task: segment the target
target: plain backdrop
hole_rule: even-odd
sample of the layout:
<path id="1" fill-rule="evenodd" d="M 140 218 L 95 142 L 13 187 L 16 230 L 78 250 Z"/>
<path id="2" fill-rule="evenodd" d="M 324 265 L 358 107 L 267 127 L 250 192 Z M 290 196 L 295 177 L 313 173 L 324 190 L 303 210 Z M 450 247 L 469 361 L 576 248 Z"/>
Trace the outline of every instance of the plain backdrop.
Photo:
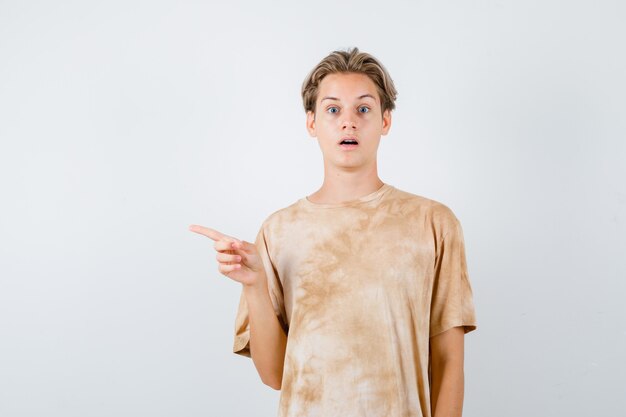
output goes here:
<path id="1" fill-rule="evenodd" d="M 317 190 L 323 180 L 322 159 L 316 139 L 308 136 L 299 89 L 308 71 L 331 51 L 356 46 L 382 60 L 399 90 L 390 133 L 380 139 L 378 171 L 382 180 L 401 189 L 448 204 L 462 223 L 479 328 L 466 336 L 464 417 L 619 415 L 626 409 L 626 307 L 626 59 L 624 50 L 626 7 L 621 1 L 478 1 L 238 2 L 182 1 L 0 1 L 0 414 L 4 417 L 41 416 L 275 416 L 280 393 L 262 384 L 251 359 L 232 354 L 234 321 L 241 285 L 218 273 L 213 241 L 186 229 L 195 222 L 251 242 L 267 215 Z"/>

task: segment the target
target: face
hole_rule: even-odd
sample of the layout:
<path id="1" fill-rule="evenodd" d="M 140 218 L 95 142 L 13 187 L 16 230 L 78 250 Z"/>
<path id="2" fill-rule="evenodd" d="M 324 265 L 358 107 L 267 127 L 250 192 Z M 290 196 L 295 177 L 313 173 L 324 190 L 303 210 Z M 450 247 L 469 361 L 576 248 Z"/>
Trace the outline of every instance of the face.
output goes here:
<path id="1" fill-rule="evenodd" d="M 320 84 L 316 104 L 316 115 L 311 112 L 307 112 L 307 129 L 311 137 L 317 137 L 324 157 L 325 164 L 340 168 L 366 168 L 376 164 L 377 151 L 381 135 L 386 135 L 391 125 L 391 115 L 388 109 L 381 115 L 381 101 L 374 83 L 367 75 L 355 73 L 336 73 L 325 76 Z M 339 145 L 344 137 L 356 138 L 358 145 L 352 146 Z"/>

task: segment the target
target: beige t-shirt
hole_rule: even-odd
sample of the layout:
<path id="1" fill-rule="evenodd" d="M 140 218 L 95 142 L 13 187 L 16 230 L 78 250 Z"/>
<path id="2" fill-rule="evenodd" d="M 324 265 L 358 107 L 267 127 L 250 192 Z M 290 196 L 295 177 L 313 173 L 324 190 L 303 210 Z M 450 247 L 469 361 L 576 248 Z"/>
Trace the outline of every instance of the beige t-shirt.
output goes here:
<path id="1" fill-rule="evenodd" d="M 287 335 L 287 342 L 278 417 L 430 417 L 430 365 L 429 338 L 455 326 L 464 326 L 465 334 L 477 328 L 472 292 L 468 276 L 462 228 L 457 218 L 447 206 L 434 200 L 406 192 L 386 183 L 381 188 L 360 198 L 341 204 L 315 204 L 305 197 L 292 204 L 269 215 L 260 228 L 255 242 L 265 265 L 270 295 L 276 314 Z M 234 353 L 250 357 L 248 307 L 242 290 L 235 322 Z"/>

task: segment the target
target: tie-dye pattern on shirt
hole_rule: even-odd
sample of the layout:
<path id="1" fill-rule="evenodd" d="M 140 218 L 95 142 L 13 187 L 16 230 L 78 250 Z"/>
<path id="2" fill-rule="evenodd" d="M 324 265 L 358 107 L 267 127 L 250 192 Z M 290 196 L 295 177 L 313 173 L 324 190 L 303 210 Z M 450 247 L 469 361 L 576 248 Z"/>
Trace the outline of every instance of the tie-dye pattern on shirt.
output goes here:
<path id="1" fill-rule="evenodd" d="M 279 320 L 288 335 L 278 417 L 430 417 L 429 365 L 429 338 L 455 326 L 464 326 L 465 334 L 477 328 L 472 292 L 467 270 L 463 234 L 460 222 L 449 208 L 440 202 L 407 192 L 385 183 L 381 188 L 363 197 L 341 204 L 323 204 L 310 202 L 306 197 L 269 215 L 260 228 L 255 243 L 263 260 L 267 274 L 270 297 Z M 235 322 L 234 353 L 250 357 L 248 310 L 242 291 Z"/>

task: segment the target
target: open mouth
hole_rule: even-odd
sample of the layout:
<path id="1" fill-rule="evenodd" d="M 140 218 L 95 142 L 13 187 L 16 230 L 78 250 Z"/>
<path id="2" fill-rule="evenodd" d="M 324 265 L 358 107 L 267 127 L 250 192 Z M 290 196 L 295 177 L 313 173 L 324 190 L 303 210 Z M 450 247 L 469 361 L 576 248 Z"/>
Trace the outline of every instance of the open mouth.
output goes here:
<path id="1" fill-rule="evenodd" d="M 357 147 L 359 142 L 354 139 L 343 139 L 339 144 L 339 146 L 343 149 L 353 149 Z"/>

